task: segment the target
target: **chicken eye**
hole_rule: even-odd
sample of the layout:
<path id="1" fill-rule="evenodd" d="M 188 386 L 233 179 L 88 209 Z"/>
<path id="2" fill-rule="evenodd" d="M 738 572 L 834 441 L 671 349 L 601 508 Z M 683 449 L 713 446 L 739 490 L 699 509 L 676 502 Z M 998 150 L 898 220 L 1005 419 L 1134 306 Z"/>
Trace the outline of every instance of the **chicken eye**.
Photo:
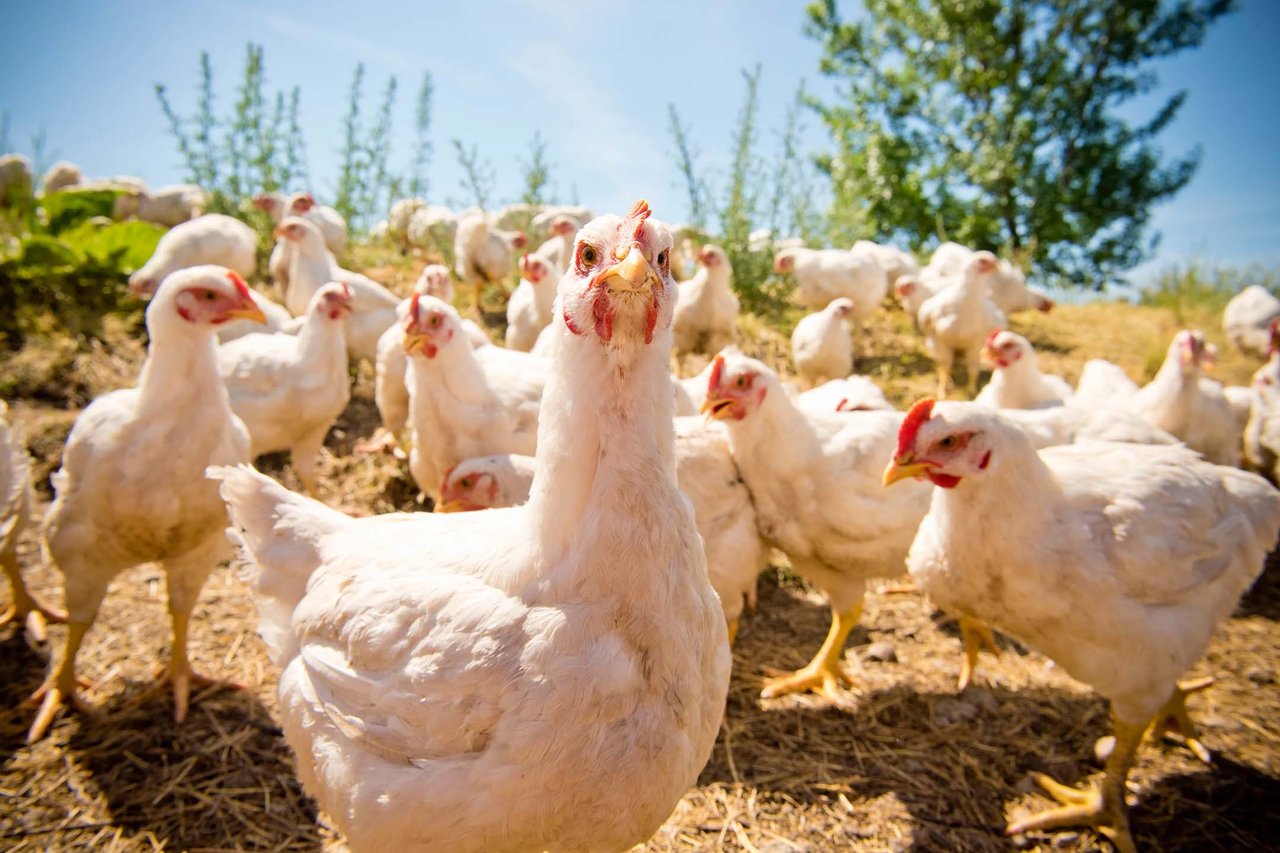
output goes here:
<path id="1" fill-rule="evenodd" d="M 579 257 L 581 262 L 588 266 L 594 265 L 598 259 L 598 253 L 594 246 L 584 244 L 579 251 Z"/>
<path id="2" fill-rule="evenodd" d="M 465 489 L 470 489 L 473 485 L 472 481 L 470 477 L 465 477 L 460 482 L 461 487 Z"/>
<path id="3" fill-rule="evenodd" d="M 658 254 L 657 261 L 660 266 L 665 267 L 667 262 L 667 253 L 668 252 L 664 251 Z"/>
<path id="4" fill-rule="evenodd" d="M 958 444 L 958 438 L 954 435 L 948 435 L 939 441 L 938 446 L 944 450 L 950 450 L 955 448 Z"/>
<path id="5" fill-rule="evenodd" d="M 747 377 L 744 375 L 740 375 L 735 382 L 735 386 L 740 389 L 744 389 L 747 387 L 748 383 Z"/>
<path id="6" fill-rule="evenodd" d="M 204 290 L 202 296 L 202 298 L 207 302 L 212 302 L 217 299 L 217 295 L 214 291 L 210 290 Z"/>
<path id="7" fill-rule="evenodd" d="M 433 315 L 428 323 L 431 328 L 437 328 L 440 324 L 440 319 L 439 315 Z"/>

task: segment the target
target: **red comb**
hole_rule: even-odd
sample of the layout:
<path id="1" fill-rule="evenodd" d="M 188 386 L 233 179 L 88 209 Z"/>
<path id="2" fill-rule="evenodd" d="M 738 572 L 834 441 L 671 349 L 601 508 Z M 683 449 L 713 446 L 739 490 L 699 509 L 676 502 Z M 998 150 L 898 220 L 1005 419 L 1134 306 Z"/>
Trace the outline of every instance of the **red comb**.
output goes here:
<path id="1" fill-rule="evenodd" d="M 420 315 L 420 294 L 415 292 L 412 296 L 410 305 L 409 314 L 416 323 Z"/>
<path id="2" fill-rule="evenodd" d="M 252 300 L 252 295 L 250 290 L 243 278 L 239 274 L 234 271 L 228 270 L 227 275 L 228 279 L 233 283 L 240 295 L 246 299 Z"/>
<path id="3" fill-rule="evenodd" d="M 640 199 L 635 202 L 629 211 L 618 231 L 623 234 L 630 228 L 633 240 L 639 240 L 640 232 L 644 222 L 651 215 L 651 211 L 646 200 Z"/>
<path id="4" fill-rule="evenodd" d="M 985 339 L 984 346 L 989 349 L 995 349 L 995 340 L 1001 330 L 997 328 L 990 331 Z"/>
<path id="5" fill-rule="evenodd" d="M 900 456 L 906 453 L 914 443 L 916 435 L 921 427 L 930 419 L 935 402 L 933 398 L 925 398 L 914 404 L 907 414 L 900 427 L 896 455 Z"/>
<path id="6" fill-rule="evenodd" d="M 351 291 L 347 282 L 343 281 L 341 283 L 343 291 L 345 295 L 348 299 L 352 299 L 353 295 Z"/>
<path id="7" fill-rule="evenodd" d="M 717 354 L 713 360 L 713 365 L 708 384 L 708 392 L 718 387 L 723 373 L 725 361 L 723 355 Z"/>

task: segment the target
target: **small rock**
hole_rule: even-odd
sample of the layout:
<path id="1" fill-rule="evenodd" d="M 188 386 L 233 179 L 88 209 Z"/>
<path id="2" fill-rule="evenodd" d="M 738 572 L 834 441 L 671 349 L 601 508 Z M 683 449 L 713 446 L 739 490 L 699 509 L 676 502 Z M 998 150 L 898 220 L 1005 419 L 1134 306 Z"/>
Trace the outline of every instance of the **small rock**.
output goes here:
<path id="1" fill-rule="evenodd" d="M 1114 749 L 1116 737 L 1109 735 L 1101 737 L 1095 742 L 1094 749 L 1094 754 L 1096 761 L 1100 764 L 1105 764 Z"/>
<path id="2" fill-rule="evenodd" d="M 1062 832 L 1055 835 L 1052 842 L 1052 846 L 1056 848 L 1064 848 L 1077 842 L 1080 838 L 1080 834 L 1076 832 Z"/>
<path id="3" fill-rule="evenodd" d="M 882 662 L 897 662 L 897 656 L 896 651 L 893 644 L 887 641 L 880 641 L 871 644 L 865 648 L 862 655 L 864 660 Z"/>
<path id="4" fill-rule="evenodd" d="M 965 699 L 951 698 L 944 698 L 937 703 L 933 711 L 933 722 L 937 725 L 944 727 L 971 719 L 978 713 L 978 707 Z"/>
<path id="5" fill-rule="evenodd" d="M 845 834 L 853 838 L 864 839 L 874 837 L 876 833 L 874 829 L 862 826 L 846 826 L 844 830 Z"/>
<path id="6" fill-rule="evenodd" d="M 1256 684 L 1269 684 L 1273 682 L 1275 677 L 1274 672 L 1271 668 L 1263 666 L 1254 666 L 1245 671 L 1245 677 L 1250 681 Z"/>

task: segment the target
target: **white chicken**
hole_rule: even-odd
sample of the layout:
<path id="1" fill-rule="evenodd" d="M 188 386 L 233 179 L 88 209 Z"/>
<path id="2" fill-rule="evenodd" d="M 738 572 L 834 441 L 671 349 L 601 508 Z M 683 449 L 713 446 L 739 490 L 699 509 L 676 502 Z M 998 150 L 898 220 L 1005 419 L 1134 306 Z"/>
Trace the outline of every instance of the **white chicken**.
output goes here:
<path id="1" fill-rule="evenodd" d="M 754 500 L 759 530 L 765 540 L 786 553 L 798 574 L 827 593 L 833 619 L 828 637 L 812 661 L 798 672 L 767 680 L 762 696 L 770 697 L 808 689 L 835 698 L 840 684 L 849 680 L 840 667 L 845 640 L 860 616 L 866 580 L 901 575 L 906 552 L 929 503 L 929 490 L 921 485 L 885 496 L 879 485 L 882 462 L 892 451 L 902 415 L 896 412 L 821 413 L 799 410 L 786 395 L 775 374 L 762 363 L 733 353 L 716 355 L 703 410 L 727 425 L 734 459 Z"/>
<path id="2" fill-rule="evenodd" d="M 248 468 L 217 471 L 246 556 L 257 565 L 256 592 L 264 633 L 282 673 L 278 690 L 283 729 L 297 757 L 301 781 L 335 820 L 353 850 L 625 850 L 649 838 L 695 781 L 714 744 L 723 712 L 730 662 L 724 627 L 688 502 L 676 489 L 668 358 L 675 289 L 667 266 L 671 237 L 643 222 L 648 208 L 639 203 L 628 218 L 602 217 L 584 227 L 577 239 L 596 248 L 593 261 L 561 282 L 554 371 L 548 385 L 533 495 L 525 506 L 477 513 L 392 515 L 353 519 L 292 493 Z"/>
<path id="3" fill-rule="evenodd" d="M 29 733 L 30 742 L 40 738 L 64 702 L 87 707 L 76 690 L 75 659 L 113 576 L 134 565 L 157 561 L 165 571 L 174 636 L 167 677 L 172 684 L 176 721 L 186 717 L 190 684 L 208 681 L 192 672 L 186 650 L 188 621 L 206 577 L 228 551 L 223 531 L 228 520 L 215 484 L 203 477 L 209 464 L 234 464 L 249 461 L 248 432 L 231 411 L 226 390 L 217 372 L 215 329 L 230 318 L 263 318 L 241 277 L 223 267 L 201 266 L 172 273 L 149 304 L 146 314 L 150 345 L 136 388 L 114 391 L 98 398 L 79 415 L 67 439 L 61 469 L 53 478 L 56 495 L 43 523 L 47 553 L 63 574 L 69 625 L 59 664 L 33 698 L 43 700 Z"/>
<path id="4" fill-rule="evenodd" d="M 992 378 L 976 397 L 974 401 L 998 409 L 1032 409 L 1062 405 L 1072 397 L 1073 390 L 1068 382 L 1060 377 L 1040 372 L 1034 349 L 1026 338 L 1014 332 L 993 330 L 987 337 L 981 355 L 993 370 Z"/>
<path id="5" fill-rule="evenodd" d="M 726 252 L 716 244 L 706 244 L 696 254 L 698 269 L 692 278 L 679 283 L 679 298 L 675 309 L 674 332 L 676 353 L 700 352 L 715 353 L 733 342 L 736 337 L 735 325 L 739 311 L 739 300 L 732 288 L 732 267 Z"/>
<path id="6" fill-rule="evenodd" d="M 1228 616 L 1259 571 L 1280 530 L 1280 493 L 1252 474 L 1206 463 L 1182 446 L 1141 446 L 1100 442 L 1036 452 L 1024 434 L 999 413 L 980 405 L 924 400 L 909 412 L 883 482 L 926 478 L 938 487 L 907 559 L 910 572 L 922 589 L 944 610 L 988 622 L 1044 654 L 1111 701 L 1116 738 L 1101 785 L 1076 791 L 1041 775 L 1036 780 L 1063 806 L 1008 826 L 1009 834 L 1070 825 L 1094 825 L 1108 834 L 1120 851 L 1134 851 L 1125 806 L 1125 781 L 1145 731 L 1157 735 L 1172 724 L 1200 757 L 1208 758 L 1185 711 L 1186 690 L 1175 682 L 1203 654 L 1215 625 Z"/>
<path id="7" fill-rule="evenodd" d="M 285 305 L 296 317 L 305 314 L 315 293 L 326 284 L 336 279 L 319 230 L 313 223 L 300 217 L 286 217 L 275 230 L 277 238 L 290 241 L 293 245 L 289 276 L 289 287 L 285 295 Z M 376 364 L 378 338 L 390 327 L 396 323 L 398 299 L 382 285 L 362 275 L 350 274 L 339 279 L 350 289 L 352 300 L 347 325 L 346 337 L 349 356 L 354 359 L 362 358 Z"/>
<path id="8" fill-rule="evenodd" d="M 744 605 L 755 606 L 757 577 L 768 564 L 768 548 L 758 534 L 753 501 L 736 468 L 723 427 L 698 417 L 675 418 L 677 483 L 693 505 L 696 524 L 704 543 L 710 580 L 720 600 L 732 644 L 737 635 Z M 504 454 L 467 459 L 448 471 L 441 488 L 441 504 L 436 511 L 470 511 L 519 505 L 529 498 L 536 466 L 531 456 Z"/>
<path id="9" fill-rule="evenodd" d="M 885 272 L 887 283 L 896 283 L 902 276 L 913 275 L 919 272 L 919 263 L 910 253 L 892 246 L 879 244 L 866 240 L 857 240 L 851 248 L 851 252 L 874 258 Z"/>
<path id="10" fill-rule="evenodd" d="M 378 434 L 356 445 L 354 449 L 360 452 L 389 451 L 402 456 L 398 443 L 408 419 L 409 395 L 407 380 L 408 358 L 404 350 L 404 336 L 403 321 L 411 306 L 411 299 L 405 299 L 397 307 L 397 321 L 383 333 L 378 342 L 375 369 L 375 401 L 382 423 Z M 453 295 L 452 284 L 447 268 L 437 263 L 426 267 L 413 288 L 414 293 L 432 296 L 446 302 L 450 301 L 443 294 Z M 492 342 L 478 324 L 468 319 L 462 319 L 461 324 L 472 347 L 491 346 Z"/>
<path id="11" fill-rule="evenodd" d="M 422 492 L 436 500 L 445 471 L 464 459 L 498 453 L 533 454 L 536 446 L 540 400 L 549 371 L 547 359 L 498 347 L 471 348 L 456 310 L 434 297 L 414 295 L 404 321 L 403 350 L 409 355 L 407 381 L 410 395 L 409 422 L 413 432 L 410 470 Z"/>
<path id="12" fill-rule="evenodd" d="M 1268 290 L 1258 285 L 1249 285 L 1231 299 L 1224 309 L 1222 324 L 1229 341 L 1241 352 L 1260 357 L 1267 357 L 1271 339 L 1270 326 L 1280 319 L 1280 300 Z"/>
<path id="13" fill-rule="evenodd" d="M 834 249 L 815 250 L 802 247 L 792 247 L 777 252 L 774 257 L 774 271 L 778 274 L 792 273 L 795 278 L 801 303 L 812 310 L 821 310 L 833 299 L 845 297 L 854 302 L 854 319 L 862 320 L 871 316 L 880 306 L 888 290 L 888 278 L 877 259 L 844 250 Z"/>
<path id="14" fill-rule="evenodd" d="M 12 601 L 10 607 L 0 615 L 0 627 L 19 620 L 24 623 L 29 637 L 38 642 L 45 641 L 45 621 L 66 622 L 66 614 L 53 609 L 39 600 L 28 590 L 22 577 L 17 554 L 19 536 L 28 526 L 33 499 L 30 481 L 30 459 L 8 421 L 7 405 L 0 399 L 0 564 L 10 584 Z"/>
<path id="15" fill-rule="evenodd" d="M 218 371 L 228 389 L 231 408 L 249 430 L 252 459 L 269 452 L 289 450 L 295 472 L 307 492 L 314 495 L 317 490 L 315 471 L 325 437 L 350 400 L 350 382 L 347 370 L 346 321 L 351 309 L 352 295 L 345 284 L 329 283 L 316 292 L 297 336 L 270 334 L 249 335 L 218 348 Z"/>
<path id="16" fill-rule="evenodd" d="M 840 379 L 849 375 L 853 368 L 852 336 L 846 321 L 854 311 L 853 301 L 842 297 L 832 301 L 820 311 L 806 315 L 797 324 L 791 336 L 792 359 L 798 374 L 813 385 L 832 379 Z"/>
<path id="17" fill-rule="evenodd" d="M 519 265 L 522 276 L 507 305 L 507 327 L 505 335 L 505 345 L 509 349 L 527 352 L 533 348 L 541 332 L 550 325 L 558 278 L 553 265 L 546 258 L 535 255 L 526 255 L 521 258 Z"/>
<path id="18" fill-rule="evenodd" d="M 949 388 L 951 369 L 957 353 L 961 353 L 967 368 L 967 392 L 971 398 L 976 388 L 981 347 L 990 331 L 1006 328 L 1006 317 L 987 296 L 988 279 L 999 269 L 995 255 L 984 251 L 975 253 L 965 266 L 959 281 L 927 299 L 921 306 L 918 314 L 920 329 L 926 338 L 927 350 L 937 365 L 939 398 L 945 397 Z"/>
<path id="19" fill-rule="evenodd" d="M 569 267 L 572 257 L 575 233 L 582 224 L 570 216 L 563 214 L 558 214 L 552 218 L 549 224 L 550 237 L 532 254 L 546 261 L 553 279 L 557 280 Z"/>
<path id="20" fill-rule="evenodd" d="M 1165 359 L 1155 377 L 1132 397 L 1128 405 L 1151 424 L 1172 434 L 1213 463 L 1234 466 L 1239 464 L 1242 438 L 1238 417 L 1224 393 L 1221 384 L 1201 375 L 1205 366 L 1212 363 L 1216 355 L 1216 348 L 1206 343 L 1202 332 L 1184 329 L 1176 335 L 1170 345 Z"/>
<path id="21" fill-rule="evenodd" d="M 527 239 L 523 232 L 504 231 L 491 227 L 483 211 L 473 210 L 464 214 L 459 218 L 454 240 L 455 270 L 460 281 L 475 288 L 477 308 L 481 305 L 481 296 L 485 284 L 495 284 L 506 294 L 506 281 L 512 270 L 516 251 L 525 247 Z"/>
<path id="22" fill-rule="evenodd" d="M 1243 462 L 1248 469 L 1263 475 L 1274 484 L 1280 484 L 1280 349 L 1273 343 L 1269 360 L 1253 374 L 1251 386 L 1252 395 L 1250 415 L 1243 437 Z M 1278 336 L 1275 324 L 1273 324 L 1273 340 Z"/>
<path id="23" fill-rule="evenodd" d="M 1139 391 L 1139 386 L 1133 382 L 1121 367 L 1104 359 L 1090 359 L 1085 363 L 1071 399 L 1076 406 L 1125 404 Z"/>
<path id="24" fill-rule="evenodd" d="M 1056 305 L 1046 293 L 1027 285 L 1024 273 L 1007 260 L 1002 259 L 997 262 L 997 267 L 986 279 L 987 295 L 1006 316 L 1032 309 L 1047 313 Z M 977 252 L 954 242 L 944 242 L 934 253 L 928 266 L 919 272 L 916 280 L 932 293 L 937 293 L 957 282 L 962 276 L 965 267 Z"/>
<path id="25" fill-rule="evenodd" d="M 797 395 L 795 399 L 798 406 L 807 411 L 834 412 L 879 411 L 894 411 L 898 410 L 886 398 L 882 389 L 866 376 L 851 375 L 840 379 L 833 379 Z"/>

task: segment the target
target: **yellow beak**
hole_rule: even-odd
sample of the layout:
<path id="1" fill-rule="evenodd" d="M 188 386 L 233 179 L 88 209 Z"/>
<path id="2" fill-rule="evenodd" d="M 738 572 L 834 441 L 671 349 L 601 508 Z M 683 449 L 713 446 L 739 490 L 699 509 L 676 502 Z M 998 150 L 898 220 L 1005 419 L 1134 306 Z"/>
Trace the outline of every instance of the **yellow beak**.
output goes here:
<path id="1" fill-rule="evenodd" d="M 710 414 L 713 419 L 721 419 L 721 413 L 728 411 L 730 406 L 734 401 L 728 398 L 719 398 L 713 399 L 708 397 L 703 403 L 699 410 L 700 414 Z"/>
<path id="2" fill-rule="evenodd" d="M 232 310 L 227 314 L 228 318 L 249 320 L 258 323 L 265 324 L 267 321 L 266 317 L 262 310 L 254 303 L 250 303 L 248 306 Z"/>
<path id="3" fill-rule="evenodd" d="M 607 270 L 603 280 L 614 290 L 631 291 L 639 291 L 658 284 L 658 276 L 642 252 L 638 244 L 632 244 L 628 253 L 619 263 Z"/>
<path id="4" fill-rule="evenodd" d="M 455 498 L 454 500 L 446 501 L 436 505 L 433 512 L 442 513 L 462 512 L 466 510 L 466 505 L 464 501 Z"/>
<path id="5" fill-rule="evenodd" d="M 887 487 L 901 480 L 922 476 L 931 467 L 930 463 L 913 462 L 910 456 L 895 457 L 885 469 L 882 479 L 883 485 Z"/>
<path id="6" fill-rule="evenodd" d="M 427 335 L 405 333 L 403 341 L 403 346 L 405 353 L 411 355 L 425 350 L 427 339 Z"/>

